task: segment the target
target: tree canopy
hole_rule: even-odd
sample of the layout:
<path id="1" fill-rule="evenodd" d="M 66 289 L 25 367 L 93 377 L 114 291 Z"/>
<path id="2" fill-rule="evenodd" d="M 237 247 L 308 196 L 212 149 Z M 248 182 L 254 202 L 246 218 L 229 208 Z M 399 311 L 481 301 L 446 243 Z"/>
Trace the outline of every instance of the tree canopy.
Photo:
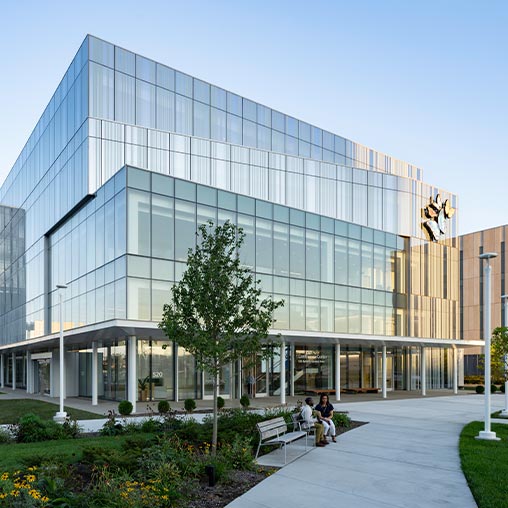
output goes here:
<path id="1" fill-rule="evenodd" d="M 491 340 L 491 368 L 493 377 L 504 380 L 505 382 L 508 381 L 508 373 L 505 364 L 505 358 L 508 354 L 508 327 L 499 327 L 494 329 Z"/>
<path id="2" fill-rule="evenodd" d="M 180 281 L 173 286 L 170 303 L 164 305 L 162 319 L 159 326 L 169 338 L 194 356 L 197 366 L 212 376 L 214 396 L 214 434 L 212 440 L 212 450 L 216 449 L 216 423 L 218 379 L 222 367 L 242 358 L 252 357 L 257 354 L 265 357 L 272 356 L 272 348 L 263 346 L 270 343 L 268 331 L 272 327 L 274 310 L 283 305 L 283 301 L 275 301 L 270 297 L 262 298 L 262 291 L 251 270 L 241 264 L 240 251 L 245 236 L 244 231 L 228 221 L 224 224 L 216 226 L 210 221 L 198 228 L 198 244 L 194 250 L 189 249 L 186 269 Z"/>

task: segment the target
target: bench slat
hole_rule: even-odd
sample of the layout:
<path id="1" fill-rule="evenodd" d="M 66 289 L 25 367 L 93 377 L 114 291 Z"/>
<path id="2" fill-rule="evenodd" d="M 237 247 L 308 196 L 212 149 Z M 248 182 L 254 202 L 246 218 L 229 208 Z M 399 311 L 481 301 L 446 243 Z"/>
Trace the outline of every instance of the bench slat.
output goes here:
<path id="1" fill-rule="evenodd" d="M 296 431 L 288 432 L 288 426 L 282 417 L 274 418 L 273 419 L 257 423 L 256 426 L 260 435 L 260 440 L 258 445 L 258 449 L 256 453 L 256 460 L 261 446 L 266 445 L 275 445 L 277 444 L 284 448 L 284 463 L 286 463 L 286 446 L 296 440 L 304 437 L 307 439 L 307 432 L 302 430 Z M 307 446 L 307 441 L 306 442 L 306 448 Z"/>

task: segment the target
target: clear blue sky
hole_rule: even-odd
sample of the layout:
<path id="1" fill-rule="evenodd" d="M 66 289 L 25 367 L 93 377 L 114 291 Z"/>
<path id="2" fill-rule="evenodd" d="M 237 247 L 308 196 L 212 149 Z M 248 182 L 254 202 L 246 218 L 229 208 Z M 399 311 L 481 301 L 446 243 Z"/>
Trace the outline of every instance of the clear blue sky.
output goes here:
<path id="1" fill-rule="evenodd" d="M 0 181 L 3 181 L 87 32 L 95 35 L 388 154 L 424 168 L 424 181 L 459 194 L 459 229 L 463 233 L 508 223 L 507 149 L 508 145 L 508 1 L 496 0 L 485 2 L 462 0 L 429 0 L 269 1 L 96 1 L 67 1 L 3 0 L 0 4 L 0 66 Z"/>

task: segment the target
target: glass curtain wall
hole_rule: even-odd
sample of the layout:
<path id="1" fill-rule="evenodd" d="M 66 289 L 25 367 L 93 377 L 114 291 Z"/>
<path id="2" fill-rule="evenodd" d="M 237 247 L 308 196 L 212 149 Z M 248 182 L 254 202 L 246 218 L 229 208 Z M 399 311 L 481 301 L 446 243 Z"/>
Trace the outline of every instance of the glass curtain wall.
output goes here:
<path id="1" fill-rule="evenodd" d="M 295 348 L 295 363 L 294 372 L 295 394 L 304 394 L 309 391 L 334 388 L 334 346 L 297 346 Z"/>
<path id="2" fill-rule="evenodd" d="M 206 138 L 325 161 L 380 171 L 418 179 L 422 177 L 422 171 L 413 166 L 326 131 L 210 84 L 96 38 L 88 36 L 90 65 L 90 116 Z M 357 192 L 366 192 L 366 188 L 359 185 Z M 366 177 L 359 184 L 368 182 Z"/>
<path id="3" fill-rule="evenodd" d="M 400 254 L 405 248 L 404 240 L 393 235 L 243 196 L 128 167 L 127 176 L 127 227 L 129 232 L 127 246 L 127 319 L 156 321 L 160 319 L 163 304 L 169 299 L 171 286 L 184 270 L 188 249 L 195 247 L 197 226 L 212 218 L 219 222 L 230 220 L 243 228 L 246 235 L 242 256 L 243 263 L 253 268 L 265 294 L 285 299 L 285 306 L 275 312 L 275 328 L 283 329 L 373 334 L 381 329 L 387 334 L 406 334 L 405 326 L 393 327 L 395 315 L 405 316 L 407 302 L 406 287 L 395 270 L 404 271 L 406 257 Z M 382 260 L 375 265 L 373 252 Z"/>

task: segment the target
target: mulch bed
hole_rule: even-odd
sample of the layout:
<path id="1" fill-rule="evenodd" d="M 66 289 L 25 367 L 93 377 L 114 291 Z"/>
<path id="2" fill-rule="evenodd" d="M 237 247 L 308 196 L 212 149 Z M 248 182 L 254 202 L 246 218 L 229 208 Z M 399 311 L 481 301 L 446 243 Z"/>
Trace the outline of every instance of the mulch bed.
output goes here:
<path id="1" fill-rule="evenodd" d="M 183 501 L 180 508 L 222 508 L 226 506 L 235 499 L 249 490 L 275 472 L 277 468 L 266 468 L 260 467 L 255 471 L 233 471 L 230 475 L 229 481 L 224 483 L 219 483 L 213 487 L 209 487 L 207 482 L 201 484 L 195 491 L 195 495 L 185 503 Z M 352 421 L 349 428 L 341 427 L 337 428 L 337 435 L 342 434 L 366 424 L 369 422 Z"/>
<path id="2" fill-rule="evenodd" d="M 223 508 L 235 499 L 245 493 L 263 480 L 276 470 L 260 467 L 257 471 L 233 471 L 230 475 L 228 482 L 217 484 L 213 487 L 208 486 L 208 483 L 201 483 L 197 489 L 195 489 L 195 493 L 191 499 L 181 503 L 181 508 Z"/>

